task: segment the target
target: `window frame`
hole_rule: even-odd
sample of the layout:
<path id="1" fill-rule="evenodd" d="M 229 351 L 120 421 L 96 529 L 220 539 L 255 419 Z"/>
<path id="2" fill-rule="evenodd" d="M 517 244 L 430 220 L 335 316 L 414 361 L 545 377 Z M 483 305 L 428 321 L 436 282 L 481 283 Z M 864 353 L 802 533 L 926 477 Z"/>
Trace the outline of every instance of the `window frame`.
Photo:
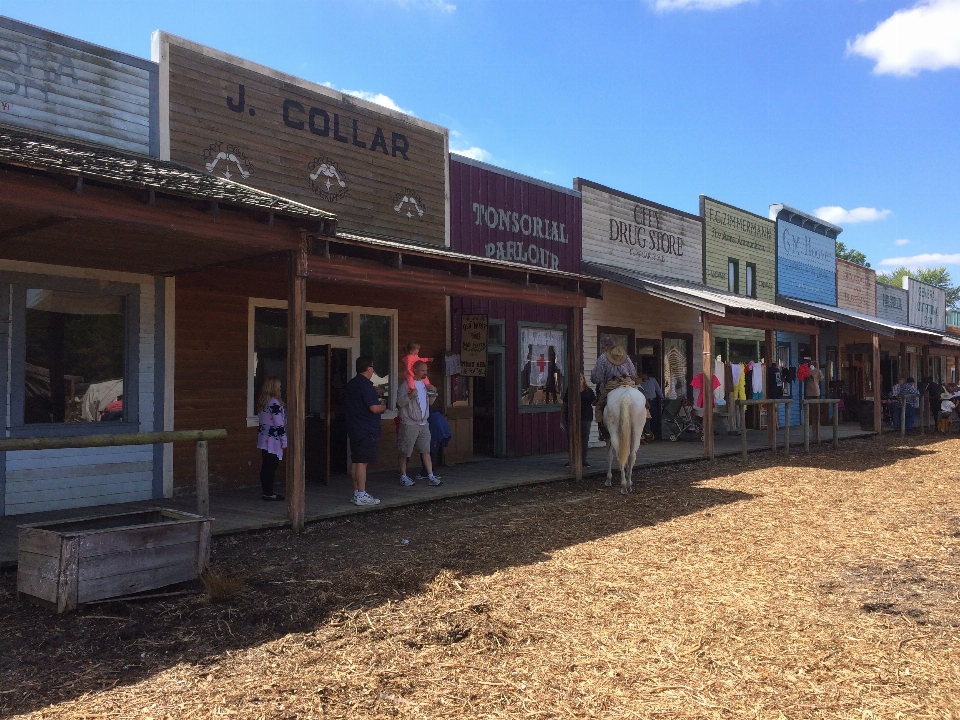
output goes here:
<path id="1" fill-rule="evenodd" d="M 391 320 L 391 363 L 388 376 L 394 384 L 388 399 L 388 408 L 381 418 L 385 420 L 391 420 L 396 416 L 395 401 L 396 384 L 400 382 L 399 372 L 398 325 L 398 309 L 322 303 L 306 303 L 305 311 L 349 313 L 350 317 L 350 335 L 326 336 L 314 335 L 308 336 L 307 345 L 329 345 L 334 348 L 347 349 L 351 351 L 350 363 L 354 363 L 360 352 L 360 314 L 389 316 Z M 247 427 L 258 427 L 259 423 L 258 415 L 254 411 L 256 399 L 254 395 L 255 363 L 255 313 L 257 308 L 288 309 L 288 302 L 283 300 L 249 297 L 248 302 L 248 332 L 247 353 L 248 354 L 246 420 Z M 320 342 L 312 340 L 320 337 Z"/>
<path id="2" fill-rule="evenodd" d="M 4 367 L 9 394 L 4 393 L 2 405 L 6 405 L 9 396 L 9 407 L 2 407 L 8 438 L 38 437 L 63 437 L 128 433 L 135 433 L 140 431 L 139 405 L 141 316 L 140 318 L 140 286 L 135 283 L 46 275 L 11 273 L 0 273 L 0 291 L 4 299 L 0 304 L 0 324 L 10 332 L 11 351 Z M 100 295 L 116 295 L 124 298 L 124 419 L 118 422 L 36 423 L 26 424 L 24 420 L 25 398 L 26 330 L 26 293 L 29 288 Z"/>
<path id="3" fill-rule="evenodd" d="M 740 291 L 739 276 L 740 263 L 738 259 L 728 258 L 728 291 L 738 295 Z M 731 289 L 731 278 L 733 287 Z M 731 267 L 732 266 L 733 271 L 731 274 Z"/>
<path id="4" fill-rule="evenodd" d="M 522 344 L 522 331 L 526 328 L 556 330 L 564 332 L 565 345 L 570 342 L 568 325 L 527 321 L 518 321 L 516 333 L 517 345 L 516 357 L 517 363 L 515 370 L 517 381 L 517 409 L 519 414 L 554 412 L 560 412 L 562 408 L 562 402 L 548 405 L 525 405 L 521 404 L 523 381 L 523 367 L 520 361 Z M 562 397 L 566 390 L 569 379 L 569 368 L 563 375 L 563 384 L 558 389 L 558 396 Z M 568 357 L 564 357 L 564 365 L 569 365 L 569 352 L 567 352 Z"/>

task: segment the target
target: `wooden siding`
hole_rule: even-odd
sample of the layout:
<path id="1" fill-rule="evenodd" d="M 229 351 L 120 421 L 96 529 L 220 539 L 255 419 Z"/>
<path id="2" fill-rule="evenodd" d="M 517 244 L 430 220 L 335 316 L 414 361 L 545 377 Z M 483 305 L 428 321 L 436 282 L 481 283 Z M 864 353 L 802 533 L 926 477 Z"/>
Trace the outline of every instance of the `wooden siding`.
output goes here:
<path id="1" fill-rule="evenodd" d="M 166 95 L 161 97 L 169 111 L 169 158 L 205 172 L 213 172 L 260 189 L 297 200 L 336 213 L 341 228 L 404 239 L 442 244 L 446 243 L 447 131 L 407 116 L 385 110 L 330 89 L 293 78 L 285 79 L 278 73 L 166 34 L 160 34 L 160 61 Z M 323 166 L 336 169 L 337 175 L 309 177 Z M 212 166 L 220 152 L 231 155 Z M 245 95 L 240 103 L 240 87 Z"/>
<path id="2" fill-rule="evenodd" d="M 156 105 L 159 66 L 143 59 L 118 53 L 6 18 L 0 19 L 0 121 L 29 129 L 105 145 L 129 151 L 157 155 L 159 150 Z"/>
<path id="3" fill-rule="evenodd" d="M 877 282 L 876 289 L 876 316 L 890 321 L 906 325 L 908 321 L 908 293 L 904 289 Z"/>
<path id="4" fill-rule="evenodd" d="M 709 198 L 700 196 L 701 216 L 704 221 L 704 282 L 709 286 L 728 291 L 728 259 L 739 260 L 739 292 L 744 295 L 746 288 L 746 263 L 755 263 L 757 270 L 757 299 L 775 303 L 776 271 L 775 223 L 771 220 Z"/>
<path id="5" fill-rule="evenodd" d="M 584 372 L 588 379 L 597 359 L 598 326 L 633 328 L 637 339 L 662 339 L 663 333 L 692 335 L 693 345 L 691 377 L 700 371 L 703 337 L 698 311 L 610 283 L 604 283 L 604 300 L 588 299 L 583 315 Z M 591 445 L 599 445 L 595 422 L 591 431 Z M 663 383 L 662 357 L 660 363 L 661 369 L 657 381 Z"/>
<path id="6" fill-rule="evenodd" d="M 504 175 L 493 170 L 450 158 L 451 214 L 451 247 L 477 256 L 528 263 L 534 267 L 580 272 L 581 238 L 580 198 L 571 190 L 565 192 L 553 189 L 532 179 L 525 181 L 513 175 Z"/>
<path id="7" fill-rule="evenodd" d="M 519 394 L 518 325 L 524 322 L 548 323 L 566 326 L 569 318 L 568 310 L 505 301 L 499 302 L 453 297 L 451 301 L 451 313 L 452 347 L 459 348 L 461 331 L 459 320 L 462 314 L 488 314 L 491 320 L 504 319 L 504 339 L 506 433 L 507 456 L 522 456 L 562 451 L 567 448 L 568 438 L 560 429 L 561 414 L 559 410 L 536 412 L 519 412 Z"/>
<path id="8" fill-rule="evenodd" d="M 176 290 L 176 320 L 174 418 L 175 429 L 227 428 L 227 440 L 209 443 L 210 484 L 217 489 L 257 485 L 261 453 L 256 447 L 257 427 L 247 427 L 248 315 L 249 297 L 286 300 L 287 290 L 284 262 L 273 262 L 178 276 Z M 373 287 L 338 285 L 308 281 L 307 302 L 398 309 L 398 347 L 415 338 L 422 343 L 421 355 L 434 358 L 429 373 L 438 378 L 442 377 L 442 359 L 446 344 L 445 302 L 443 297 L 386 291 Z M 195 485 L 195 460 L 193 446 L 174 445 L 174 493 L 191 493 Z M 394 421 L 384 421 L 379 461 L 372 470 L 395 468 L 396 464 Z M 276 477 L 282 486 L 283 463 Z"/>
<path id="9" fill-rule="evenodd" d="M 583 260 L 607 264 L 617 268 L 698 283 L 702 282 L 702 222 L 699 218 L 629 195 L 597 186 L 586 181 L 578 180 L 577 185 L 582 194 L 583 210 Z"/>
<path id="10" fill-rule="evenodd" d="M 130 446 L 126 447 L 7 452 L 6 460 L 5 514 L 10 515 L 151 499 L 153 492 L 154 458 L 152 446 Z M 139 367 L 134 369 L 134 375 L 139 385 L 139 405 L 140 431 L 154 431 L 155 353 L 154 333 L 155 287 L 153 280 L 140 279 L 140 306 Z M 114 280 L 125 277 L 116 273 L 98 273 L 94 271 L 82 271 L 82 277 Z M 77 275 L 81 273 L 62 270 L 63 274 Z M 49 273 L 57 272 L 57 268 L 48 268 Z M 14 268 L 21 269 L 22 264 L 14 264 Z"/>
<path id="11" fill-rule="evenodd" d="M 839 308 L 850 310 L 873 317 L 877 311 L 876 298 L 876 271 L 838 258 L 836 262 L 837 268 L 837 304 Z"/>

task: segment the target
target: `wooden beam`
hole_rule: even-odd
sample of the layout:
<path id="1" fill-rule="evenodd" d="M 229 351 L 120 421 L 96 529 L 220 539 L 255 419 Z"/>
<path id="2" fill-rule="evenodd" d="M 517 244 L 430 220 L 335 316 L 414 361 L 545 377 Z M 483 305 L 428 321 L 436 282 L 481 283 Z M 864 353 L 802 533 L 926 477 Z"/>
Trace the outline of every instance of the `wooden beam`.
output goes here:
<path id="1" fill-rule="evenodd" d="M 586 297 L 549 286 L 532 284 L 528 287 L 504 280 L 474 275 L 470 279 L 448 272 L 408 266 L 401 270 L 387 268 L 383 264 L 373 261 L 332 255 L 329 260 L 313 255 L 308 258 L 310 278 L 323 281 L 418 292 L 427 294 L 454 295 L 503 300 L 508 299 L 520 302 L 559 307 L 586 307 Z"/>
<path id="2" fill-rule="evenodd" d="M 703 382 L 702 396 L 703 400 L 703 411 L 704 455 L 711 460 L 715 460 L 715 448 L 713 428 L 713 393 L 712 380 L 714 376 L 713 365 L 712 319 L 710 315 L 702 312 L 703 342 L 702 362 Z"/>
<path id="3" fill-rule="evenodd" d="M 303 528 L 305 513 L 305 456 L 304 443 L 306 392 L 306 294 L 308 243 L 307 235 L 302 234 L 299 249 L 289 253 L 288 268 L 288 333 L 287 356 L 287 413 L 286 484 L 288 516 L 294 531 L 299 533 Z"/>
<path id="4" fill-rule="evenodd" d="M 567 407 L 568 413 L 567 422 L 569 441 L 569 461 L 571 472 L 576 481 L 582 480 L 583 473 L 582 464 L 581 401 L 580 392 L 580 378 L 583 353 L 581 328 L 582 310 L 577 307 L 571 307 L 568 316 L 567 401 Z"/>
<path id="5" fill-rule="evenodd" d="M 768 405 L 767 422 L 768 447 L 775 448 L 777 440 L 777 430 L 779 415 L 779 406 L 775 405 Z M 769 328 L 765 331 L 765 369 L 769 369 L 776 358 L 776 337 L 773 329 Z M 769 394 L 769 387 L 767 391 Z"/>
<path id="6" fill-rule="evenodd" d="M 64 216 L 49 216 L 8 229 L 0 233 L 0 242 L 11 240 L 18 238 L 56 226 L 70 221 L 72 218 Z"/>
<path id="7" fill-rule="evenodd" d="M 881 432 L 881 392 L 880 353 L 879 334 L 875 332 L 871 334 L 872 340 L 872 381 L 874 396 L 873 419 L 874 431 L 879 435 Z"/>
<path id="8" fill-rule="evenodd" d="M 715 317 L 713 321 L 715 325 L 733 327 L 740 327 L 761 330 L 770 330 L 812 335 L 820 333 L 819 323 L 815 322 L 805 323 L 798 320 L 793 321 L 785 319 L 781 320 L 777 319 L 728 312 L 722 317 Z"/>

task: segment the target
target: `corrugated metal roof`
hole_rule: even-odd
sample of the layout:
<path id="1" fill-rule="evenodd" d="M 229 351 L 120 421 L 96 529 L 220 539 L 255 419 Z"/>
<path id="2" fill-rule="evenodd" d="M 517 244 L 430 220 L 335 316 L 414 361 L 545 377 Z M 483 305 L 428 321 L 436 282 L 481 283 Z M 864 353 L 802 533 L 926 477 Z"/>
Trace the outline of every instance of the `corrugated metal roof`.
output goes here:
<path id="1" fill-rule="evenodd" d="M 709 287 L 701 284 L 649 275 L 633 271 L 628 271 L 594 262 L 582 262 L 582 268 L 588 272 L 626 287 L 721 317 L 729 310 L 763 313 L 796 320 L 825 320 L 823 317 L 744 296 Z"/>
<path id="2" fill-rule="evenodd" d="M 293 217 L 315 219 L 336 219 L 334 214 L 239 184 L 223 178 L 189 169 L 172 162 L 163 161 L 147 156 L 16 129 L 0 125 L 0 162 L 38 170 L 76 176 L 175 195 L 247 207 Z"/>
<path id="3" fill-rule="evenodd" d="M 955 336 L 951 335 L 945 335 L 939 340 L 943 344 L 954 346 L 960 346 L 960 337 Z"/>
<path id="4" fill-rule="evenodd" d="M 869 316 L 849 310 L 819 303 L 782 296 L 778 296 L 778 303 L 791 307 L 810 311 L 832 320 L 890 337 L 895 336 L 897 332 L 926 336 L 932 338 L 940 338 L 942 334 L 904 325 L 873 316 Z"/>

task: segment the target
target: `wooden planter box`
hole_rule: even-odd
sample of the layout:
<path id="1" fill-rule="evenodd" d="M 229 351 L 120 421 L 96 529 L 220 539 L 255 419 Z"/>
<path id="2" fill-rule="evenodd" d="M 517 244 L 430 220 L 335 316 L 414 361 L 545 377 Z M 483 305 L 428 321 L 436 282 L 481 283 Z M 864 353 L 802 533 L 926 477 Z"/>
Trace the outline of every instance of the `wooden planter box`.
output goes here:
<path id="1" fill-rule="evenodd" d="M 160 508 L 141 511 L 63 521 L 35 523 L 19 527 L 18 592 L 54 605 L 58 613 L 73 609 L 81 604 L 141 592 L 195 579 L 206 569 L 209 559 L 211 518 Z"/>

